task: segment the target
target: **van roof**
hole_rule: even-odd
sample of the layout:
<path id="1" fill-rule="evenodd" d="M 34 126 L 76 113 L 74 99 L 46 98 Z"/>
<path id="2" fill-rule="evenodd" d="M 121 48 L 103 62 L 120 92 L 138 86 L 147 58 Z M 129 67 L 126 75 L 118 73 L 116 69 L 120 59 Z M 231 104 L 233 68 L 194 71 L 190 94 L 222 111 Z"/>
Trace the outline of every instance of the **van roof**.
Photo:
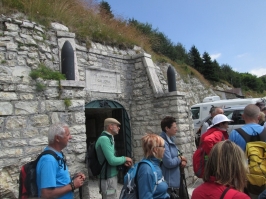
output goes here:
<path id="1" fill-rule="evenodd" d="M 243 104 L 241 105 L 245 104 L 250 103 L 254 103 L 254 104 L 259 101 L 263 101 L 262 100 L 261 98 L 249 98 L 241 99 L 237 98 L 239 99 L 222 100 L 213 101 L 213 102 L 200 103 L 190 106 L 193 107 L 194 107 L 202 105 L 206 105 L 210 104 L 212 105 L 219 104 L 217 105 L 221 104 L 225 104 L 223 105 L 229 104 L 231 104 L 234 103 L 232 104 L 241 103 L 239 104 L 240 106 L 242 102 Z"/>

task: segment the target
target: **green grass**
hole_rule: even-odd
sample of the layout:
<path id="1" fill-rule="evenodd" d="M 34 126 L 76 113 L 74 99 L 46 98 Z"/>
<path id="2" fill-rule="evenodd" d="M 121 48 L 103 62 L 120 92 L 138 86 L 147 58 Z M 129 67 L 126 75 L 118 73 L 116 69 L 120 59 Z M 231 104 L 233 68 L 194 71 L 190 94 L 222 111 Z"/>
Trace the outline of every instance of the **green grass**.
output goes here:
<path id="1" fill-rule="evenodd" d="M 49 29 L 51 22 L 58 22 L 68 27 L 70 31 L 75 33 L 78 40 L 86 44 L 87 49 L 91 46 L 91 41 L 100 43 L 116 47 L 120 49 L 132 48 L 135 45 L 139 46 L 152 56 L 152 59 L 156 62 L 163 63 L 167 62 L 174 66 L 181 77 L 186 79 L 190 75 L 197 77 L 204 85 L 209 85 L 209 83 L 201 74 L 191 67 L 183 64 L 184 63 L 177 63 L 164 56 L 157 54 L 151 50 L 151 46 L 150 39 L 146 35 L 142 34 L 132 26 L 128 25 L 126 20 L 121 17 L 111 18 L 103 13 L 99 14 L 99 1 L 93 0 L 88 0 L 84 4 L 85 0 L 0 0 L 0 12 L 3 14 L 11 14 L 18 11 L 23 13 L 27 16 L 29 20 L 36 22 L 43 25 Z M 32 74 L 34 78 L 37 74 Z M 45 40 L 46 35 L 43 35 Z M 54 80 L 54 77 L 50 78 Z"/>
<path id="2" fill-rule="evenodd" d="M 67 98 L 68 99 L 64 99 L 64 103 L 66 107 L 68 107 L 72 105 L 72 104 L 71 100 Z"/>
<path id="3" fill-rule="evenodd" d="M 70 31 L 76 33 L 78 39 L 82 40 L 89 46 L 90 41 L 100 42 L 101 43 L 122 48 L 130 48 L 134 45 L 138 45 L 146 48 L 149 44 L 147 39 L 134 28 L 126 24 L 126 20 L 122 19 L 117 19 L 111 18 L 101 13 L 101 15 L 98 14 L 98 4 L 95 0 L 87 1 L 91 3 L 85 3 L 81 0 L 0 0 L 0 4 L 3 3 L 0 9 L 1 13 L 12 13 L 17 10 L 26 14 L 30 20 L 37 22 L 49 27 L 51 22 L 55 21 L 63 24 L 69 27 Z"/>
<path id="4" fill-rule="evenodd" d="M 66 79 L 64 74 L 61 73 L 57 71 L 53 71 L 52 69 L 46 67 L 45 65 L 41 64 L 40 64 L 38 68 L 36 70 L 32 70 L 29 75 L 32 79 L 36 80 L 37 78 L 41 78 L 45 80 L 64 80 Z"/>
<path id="5" fill-rule="evenodd" d="M 37 92 L 41 92 L 45 90 L 46 89 L 46 85 L 42 84 L 44 83 L 37 82 L 36 85 L 36 90 Z"/>

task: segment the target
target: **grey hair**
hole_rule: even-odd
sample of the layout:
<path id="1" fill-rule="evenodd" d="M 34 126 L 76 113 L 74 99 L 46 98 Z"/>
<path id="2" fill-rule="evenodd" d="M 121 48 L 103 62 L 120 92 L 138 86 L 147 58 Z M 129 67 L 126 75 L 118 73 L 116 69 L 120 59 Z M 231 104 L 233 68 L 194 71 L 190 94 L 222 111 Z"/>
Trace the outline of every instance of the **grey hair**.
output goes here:
<path id="1" fill-rule="evenodd" d="M 108 130 L 108 126 L 111 124 L 106 125 L 104 126 L 104 130 L 107 131 Z"/>
<path id="2" fill-rule="evenodd" d="M 56 123 L 52 125 L 51 125 L 48 132 L 48 143 L 51 144 L 54 142 L 54 139 L 56 135 L 63 137 L 63 136 L 65 132 L 65 128 L 69 128 L 69 126 L 65 123 Z"/>

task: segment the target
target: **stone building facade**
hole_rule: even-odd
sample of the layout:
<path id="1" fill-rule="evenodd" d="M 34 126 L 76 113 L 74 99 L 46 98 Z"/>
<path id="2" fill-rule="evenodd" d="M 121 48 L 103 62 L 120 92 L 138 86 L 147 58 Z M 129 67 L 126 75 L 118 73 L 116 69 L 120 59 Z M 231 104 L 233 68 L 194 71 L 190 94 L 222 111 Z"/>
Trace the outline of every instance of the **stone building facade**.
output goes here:
<path id="1" fill-rule="evenodd" d="M 73 138 L 64 150 L 71 174 L 80 171 L 88 173 L 84 162 L 87 144 L 95 139 L 103 129 L 103 120 L 107 117 L 116 117 L 122 124 L 121 130 L 116 139 L 118 155 L 130 155 L 136 161 L 141 160 L 142 154 L 140 139 L 147 132 L 160 133 L 160 122 L 165 116 L 170 115 L 176 117 L 179 131 L 177 135 L 176 143 L 181 150 L 188 159 L 188 165 L 185 170 L 188 184 L 192 183 L 194 178 L 192 167 L 192 155 L 195 148 L 194 144 L 193 123 L 189 109 L 190 105 L 197 102 L 213 91 L 206 89 L 196 78 L 190 78 L 186 84 L 176 72 L 178 91 L 168 93 L 167 82 L 165 76 L 168 65 L 159 66 L 152 62 L 151 56 L 137 47 L 132 50 L 123 51 L 112 47 L 93 43 L 89 49 L 81 42 L 75 38 L 75 33 L 71 33 L 64 25 L 54 23 L 48 28 L 27 20 L 18 20 L 16 16 L 10 17 L 0 16 L 0 152 L 0 198 L 18 198 L 18 182 L 20 167 L 36 157 L 47 144 L 47 132 L 50 125 L 59 121 L 68 123 Z M 62 71 L 61 60 L 61 48 L 67 40 L 73 48 L 74 58 L 75 80 L 64 80 L 59 82 L 55 80 L 31 79 L 28 73 L 37 68 L 42 64 L 56 71 Z M 45 89 L 41 91 L 36 91 L 37 82 L 45 85 Z M 71 106 L 66 105 L 66 100 L 71 100 Z M 89 188 L 85 187 L 84 193 Z"/>

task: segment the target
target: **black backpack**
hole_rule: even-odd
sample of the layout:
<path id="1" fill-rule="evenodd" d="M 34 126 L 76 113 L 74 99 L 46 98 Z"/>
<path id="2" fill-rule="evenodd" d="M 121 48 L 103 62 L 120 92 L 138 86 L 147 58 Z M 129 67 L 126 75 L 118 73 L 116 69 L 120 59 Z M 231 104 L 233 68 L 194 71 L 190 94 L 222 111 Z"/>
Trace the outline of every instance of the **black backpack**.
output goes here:
<path id="1" fill-rule="evenodd" d="M 36 160 L 30 161 L 32 162 L 27 163 L 21 167 L 21 169 L 19 177 L 19 199 L 25 199 L 33 197 L 38 197 L 38 189 L 36 179 L 36 167 L 38 162 L 40 158 L 44 155 L 50 154 L 51 155 L 58 161 L 62 160 L 62 158 L 57 155 L 54 151 L 50 150 L 45 150 L 38 156 Z M 63 157 L 64 165 L 64 169 L 66 169 L 64 158 Z"/>
<path id="2" fill-rule="evenodd" d="M 103 163 L 104 164 L 100 164 L 99 160 L 98 159 L 96 150 L 95 145 L 96 145 L 96 141 L 92 143 L 91 142 L 88 148 L 87 157 L 88 164 L 89 168 L 90 169 L 93 176 L 97 176 L 100 175 L 101 171 L 103 167 L 107 162 L 106 158 Z M 106 165 L 106 169 L 107 171 L 107 167 Z M 97 141 L 99 139 L 98 137 Z M 102 136 L 104 136 L 103 134 Z"/>

